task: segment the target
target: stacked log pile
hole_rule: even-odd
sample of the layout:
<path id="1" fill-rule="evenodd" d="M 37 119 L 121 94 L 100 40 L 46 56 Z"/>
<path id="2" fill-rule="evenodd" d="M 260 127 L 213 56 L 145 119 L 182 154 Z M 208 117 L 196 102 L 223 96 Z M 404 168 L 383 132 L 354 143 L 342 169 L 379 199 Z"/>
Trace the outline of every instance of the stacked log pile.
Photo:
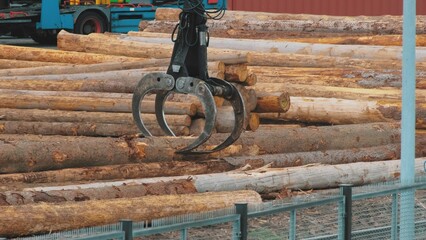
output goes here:
<path id="1" fill-rule="evenodd" d="M 201 104 L 193 96 L 171 95 L 166 104 L 166 120 L 179 137 L 145 137 L 139 134 L 131 115 L 131 100 L 134 87 L 147 72 L 166 71 L 173 46 L 170 37 L 178 15 L 174 9 L 159 9 L 155 21 L 140 23 L 141 31 L 124 34 L 93 34 L 82 36 L 62 31 L 58 37 L 58 50 L 35 49 L 0 45 L 0 210 L 12 217 L 0 223 L 0 236 L 27 235 L 117 222 L 121 218 L 145 220 L 185 213 L 206 211 L 231 206 L 235 201 L 260 202 L 260 194 L 265 196 L 278 191 L 334 188 L 340 183 L 366 184 L 398 179 L 400 168 L 401 70 L 400 48 L 401 19 L 397 17 L 337 17 L 239 12 L 228 12 L 221 21 L 210 21 L 209 75 L 230 81 L 239 89 L 245 101 L 248 119 L 246 130 L 233 145 L 220 152 L 204 155 L 181 155 L 174 152 L 191 143 L 202 130 L 205 121 Z M 424 35 L 419 35 L 418 40 L 416 170 L 421 175 L 426 153 L 426 96 Z M 216 97 L 218 112 L 216 132 L 202 148 L 211 149 L 227 137 L 233 126 L 233 110 L 225 100 Z M 154 116 L 153 96 L 147 96 L 142 108 L 143 120 L 155 135 L 162 135 Z M 423 17 L 418 17 L 419 34 L 425 29 Z"/>

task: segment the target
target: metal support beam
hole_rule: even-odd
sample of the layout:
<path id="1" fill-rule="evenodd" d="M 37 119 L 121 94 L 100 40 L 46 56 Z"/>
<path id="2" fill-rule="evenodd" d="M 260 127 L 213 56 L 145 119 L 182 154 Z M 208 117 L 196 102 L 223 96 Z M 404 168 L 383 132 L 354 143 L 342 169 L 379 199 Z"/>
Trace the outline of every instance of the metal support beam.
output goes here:
<path id="1" fill-rule="evenodd" d="M 416 55 L 415 51 L 416 47 L 416 0 L 403 0 L 403 42 L 402 65 L 402 110 L 401 133 L 401 185 L 409 185 L 414 183 L 415 175 L 415 167 L 414 163 L 415 155 L 415 108 L 416 68 Z M 414 239 L 414 191 L 409 191 L 401 193 L 401 207 L 400 224 L 401 228 L 400 235 L 400 239 Z"/>

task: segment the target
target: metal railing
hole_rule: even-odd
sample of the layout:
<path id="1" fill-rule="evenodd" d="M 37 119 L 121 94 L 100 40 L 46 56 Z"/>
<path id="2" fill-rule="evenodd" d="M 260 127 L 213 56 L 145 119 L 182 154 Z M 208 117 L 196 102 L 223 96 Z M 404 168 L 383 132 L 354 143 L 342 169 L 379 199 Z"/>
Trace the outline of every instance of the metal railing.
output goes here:
<path id="1" fill-rule="evenodd" d="M 397 182 L 377 184 L 360 187 L 353 187 L 349 185 L 342 185 L 339 190 L 316 194 L 309 194 L 288 199 L 263 203 L 255 205 L 237 204 L 231 208 L 202 213 L 185 215 L 160 219 L 147 222 L 133 222 L 129 220 L 123 220 L 119 223 L 103 226 L 32 237 L 23 239 L 32 240 L 57 239 L 119 239 L 130 240 L 137 236 L 143 239 L 249 239 L 388 239 L 398 239 L 401 225 L 398 221 L 401 210 L 400 201 L 401 193 L 409 191 L 416 193 L 415 213 L 415 223 L 416 239 L 426 239 L 426 178 L 417 183 L 409 186 L 402 186 Z"/>

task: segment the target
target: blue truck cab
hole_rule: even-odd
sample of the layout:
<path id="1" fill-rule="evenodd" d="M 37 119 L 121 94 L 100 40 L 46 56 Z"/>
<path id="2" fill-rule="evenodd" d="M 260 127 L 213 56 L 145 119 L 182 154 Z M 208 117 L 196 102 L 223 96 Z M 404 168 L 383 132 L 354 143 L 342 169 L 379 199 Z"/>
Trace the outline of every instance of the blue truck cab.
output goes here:
<path id="1" fill-rule="evenodd" d="M 126 33 L 129 31 L 137 31 L 140 20 L 153 20 L 155 17 L 155 12 L 158 7 L 164 7 L 177 8 L 184 4 L 182 0 L 173 1 L 169 0 L 60 0 L 41 0 L 37 1 L 19 0 L 0 0 L 0 35 L 7 34 L 18 37 L 31 36 L 36 42 L 43 43 L 52 43 L 56 42 L 56 35 L 62 29 L 79 34 L 89 34 L 95 32 L 100 32 Z M 215 9 L 226 8 L 226 0 L 202 0 L 206 9 Z"/>

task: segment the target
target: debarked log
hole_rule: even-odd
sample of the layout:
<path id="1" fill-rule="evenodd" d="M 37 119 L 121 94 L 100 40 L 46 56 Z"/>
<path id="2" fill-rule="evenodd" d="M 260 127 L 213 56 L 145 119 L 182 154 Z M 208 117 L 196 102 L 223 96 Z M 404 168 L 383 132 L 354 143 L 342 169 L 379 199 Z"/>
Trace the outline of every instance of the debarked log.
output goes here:
<path id="1" fill-rule="evenodd" d="M 284 113 L 260 113 L 260 119 L 274 119 L 291 120 L 303 122 L 316 123 L 341 124 L 349 124 L 374 122 L 397 121 L 401 121 L 401 102 L 397 101 L 380 101 L 352 100 L 329 98 L 292 97 L 291 98 L 291 105 L 288 111 Z M 416 110 L 418 116 L 416 121 L 421 125 L 425 118 L 426 107 L 426 103 L 417 103 Z"/>
<path id="2" fill-rule="evenodd" d="M 273 112 L 278 113 L 282 113 L 287 112 L 290 108 L 291 105 L 290 96 L 288 92 L 282 92 L 274 93 L 262 92 L 256 91 L 257 98 L 257 102 L 256 107 L 253 112 L 262 113 Z"/>
<path id="3" fill-rule="evenodd" d="M 59 50 L 25 47 L 5 45 L 0 45 L 0 59 L 11 59 L 31 61 L 42 61 L 60 63 L 85 64 L 89 64 L 107 62 L 117 62 L 142 61 L 145 59 L 139 58 L 135 58 L 123 56 L 114 56 L 101 54 L 89 53 L 85 53 L 70 51 L 63 51 Z"/>
<path id="4" fill-rule="evenodd" d="M 132 112 L 132 99 L 127 97 L 125 98 L 116 98 L 92 97 L 82 94 L 79 96 L 66 96 L 68 92 L 57 92 L 57 95 L 44 94 L 39 94 L 35 91 L 33 92 L 25 92 L 5 94 L 0 94 L 0 108 L 7 108 L 30 109 L 49 109 L 56 110 L 79 111 L 104 112 Z M 186 115 L 194 116 L 196 114 L 197 108 L 195 104 L 190 103 L 168 102 L 164 108 L 165 114 Z M 141 110 L 144 113 L 155 113 L 154 101 L 142 101 Z"/>
<path id="5" fill-rule="evenodd" d="M 50 109 L 43 110 L 35 109 L 22 109 L 0 108 L 0 121 L 16 121 L 39 122 L 63 122 L 86 123 L 95 123 L 118 124 L 126 124 L 130 125 L 135 124 L 131 113 L 101 112 L 73 111 L 50 110 Z M 191 124 L 191 117 L 188 115 L 165 115 L 165 118 L 168 124 L 172 126 L 185 126 L 189 127 Z M 157 122 L 155 114 L 141 114 L 142 118 L 145 124 L 150 125 L 155 125 Z"/>
<path id="6" fill-rule="evenodd" d="M 65 31 L 61 31 L 58 35 L 58 48 L 62 50 L 69 51 L 86 52 L 108 54 L 112 55 L 125 56 L 136 58 L 170 58 L 172 53 L 172 42 L 169 44 L 149 44 L 141 42 L 123 40 L 103 34 L 99 34 L 81 35 L 68 33 Z M 247 62 L 247 52 L 222 49 L 218 49 L 208 48 L 208 61 L 221 61 L 227 64 L 243 63 Z M 106 37 L 108 41 L 105 40 Z"/>
<path id="7" fill-rule="evenodd" d="M 170 60 L 168 59 L 147 59 L 136 62 L 106 62 L 91 64 L 82 64 L 74 65 L 66 64 L 69 66 L 58 66 L 58 63 L 41 62 L 37 65 L 35 64 L 39 62 L 28 61 L 24 61 L 12 60 L 14 61 L 23 63 L 25 67 L 10 69 L 0 70 L 0 76 L 21 76 L 40 75 L 63 74 L 88 73 L 119 70 L 135 69 L 155 66 L 162 65 L 166 66 Z M 6 61 L 12 61 L 11 59 Z"/>
<path id="8" fill-rule="evenodd" d="M 81 202 L 69 202 L 60 204 L 48 203 L 31 204 L 19 206 L 6 206 L 0 207 L 0 209 L 7 218 L 0 218 L 0 235 L 6 237 L 12 237 L 46 233 L 93 226 L 116 223 L 122 219 L 130 219 L 134 221 L 148 221 L 153 219 L 190 213 L 201 212 L 232 207 L 236 202 L 260 203 L 261 199 L 260 195 L 253 191 L 237 191 L 233 192 L 226 192 L 195 194 L 148 196 L 137 198 L 102 200 L 97 200 Z"/>
<path id="9" fill-rule="evenodd" d="M 69 64 L 65 63 L 58 63 L 50 62 L 30 61 L 21 60 L 7 59 L 0 59 L 0 76 L 6 76 L 2 73 L 6 72 L 21 71 L 19 70 L 23 68 L 28 69 L 28 68 L 47 67 L 52 67 L 52 68 L 65 66 Z"/>

